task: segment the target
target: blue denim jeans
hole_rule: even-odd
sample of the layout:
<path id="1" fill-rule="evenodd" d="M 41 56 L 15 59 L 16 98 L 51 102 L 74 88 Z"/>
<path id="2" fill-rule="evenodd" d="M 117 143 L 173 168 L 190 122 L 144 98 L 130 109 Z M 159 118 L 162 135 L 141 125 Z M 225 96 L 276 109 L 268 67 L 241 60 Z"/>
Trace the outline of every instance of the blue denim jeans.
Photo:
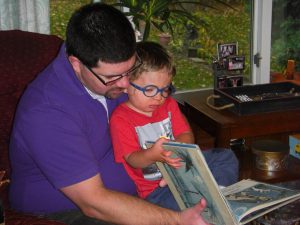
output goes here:
<path id="1" fill-rule="evenodd" d="M 234 153 L 231 149 L 217 148 L 212 149 L 203 151 L 202 152 L 207 163 L 209 168 L 211 171 L 216 181 L 219 186 L 228 186 L 238 181 L 239 173 L 239 163 Z"/>
<path id="2" fill-rule="evenodd" d="M 166 187 L 159 187 L 157 188 L 151 193 L 147 196 L 146 200 L 152 203 L 160 206 L 166 208 L 171 209 L 176 211 L 180 211 L 180 209 L 173 195 L 168 186 L 164 186 Z"/>
<path id="3" fill-rule="evenodd" d="M 39 217 L 61 222 L 62 222 L 68 225 L 114 225 L 114 224 L 107 222 L 96 220 L 96 219 L 85 216 L 79 209 L 73 209 L 75 210 L 70 210 L 54 213 L 49 214 L 45 215 L 42 215 Z"/>

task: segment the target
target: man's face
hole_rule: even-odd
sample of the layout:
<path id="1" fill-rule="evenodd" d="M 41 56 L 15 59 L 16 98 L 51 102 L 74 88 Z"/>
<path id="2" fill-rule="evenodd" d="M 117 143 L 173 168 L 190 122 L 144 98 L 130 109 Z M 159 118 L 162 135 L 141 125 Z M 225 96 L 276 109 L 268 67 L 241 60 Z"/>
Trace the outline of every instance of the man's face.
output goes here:
<path id="1" fill-rule="evenodd" d="M 120 96 L 125 90 L 129 86 L 128 73 L 126 72 L 130 71 L 139 65 L 139 62 L 136 61 L 136 54 L 128 60 L 120 63 L 109 63 L 99 62 L 97 67 L 90 68 L 86 66 L 81 63 L 80 69 L 80 73 L 76 73 L 81 82 L 89 89 L 96 94 L 105 96 L 109 98 L 116 98 Z"/>

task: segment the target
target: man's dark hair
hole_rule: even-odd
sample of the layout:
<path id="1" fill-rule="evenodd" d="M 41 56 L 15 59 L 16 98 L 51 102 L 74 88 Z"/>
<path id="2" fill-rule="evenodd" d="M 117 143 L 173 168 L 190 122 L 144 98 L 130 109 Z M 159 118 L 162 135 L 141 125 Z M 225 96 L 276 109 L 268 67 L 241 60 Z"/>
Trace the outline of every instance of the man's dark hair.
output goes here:
<path id="1" fill-rule="evenodd" d="M 84 65 L 94 68 L 99 60 L 108 63 L 117 63 L 128 60 L 135 52 L 136 40 L 134 31 L 131 24 L 127 18 L 122 12 L 111 6 L 101 3 L 94 3 L 83 6 L 74 12 L 68 24 L 66 34 L 66 50 L 68 55 L 72 55 L 78 58 Z"/>

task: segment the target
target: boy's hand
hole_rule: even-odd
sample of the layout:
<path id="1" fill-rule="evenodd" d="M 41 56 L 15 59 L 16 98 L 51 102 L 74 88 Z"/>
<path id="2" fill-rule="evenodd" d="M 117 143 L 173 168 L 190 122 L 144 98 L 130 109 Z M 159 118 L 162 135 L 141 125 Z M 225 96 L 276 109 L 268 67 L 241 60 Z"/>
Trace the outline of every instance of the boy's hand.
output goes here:
<path id="1" fill-rule="evenodd" d="M 166 163 L 171 166 L 177 168 L 179 168 L 181 165 L 181 159 L 179 158 L 173 158 L 171 157 L 172 153 L 171 151 L 167 151 L 163 149 L 162 144 L 169 141 L 169 140 L 163 137 L 163 138 L 158 139 L 153 146 L 149 149 L 147 149 L 151 152 L 149 152 L 152 156 L 152 158 L 156 163 L 157 161 Z"/>

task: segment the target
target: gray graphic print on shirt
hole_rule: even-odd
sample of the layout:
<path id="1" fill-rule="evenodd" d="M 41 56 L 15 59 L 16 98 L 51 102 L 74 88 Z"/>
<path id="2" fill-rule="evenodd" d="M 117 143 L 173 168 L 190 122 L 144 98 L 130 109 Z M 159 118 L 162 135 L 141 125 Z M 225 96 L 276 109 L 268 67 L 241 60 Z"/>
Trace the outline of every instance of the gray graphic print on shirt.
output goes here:
<path id="1" fill-rule="evenodd" d="M 171 114 L 169 111 L 169 116 L 165 119 L 161 121 L 158 122 L 145 124 L 144 126 L 139 126 L 135 127 L 136 132 L 138 136 L 139 142 L 140 145 L 142 149 L 146 149 L 146 144 L 144 144 L 148 141 L 154 141 L 154 142 L 162 136 L 164 136 L 170 139 L 170 140 L 174 140 L 174 136 L 172 130 L 171 118 Z M 147 180 L 156 180 L 161 179 L 162 176 L 155 163 L 151 165 L 142 169 L 144 177 Z"/>

